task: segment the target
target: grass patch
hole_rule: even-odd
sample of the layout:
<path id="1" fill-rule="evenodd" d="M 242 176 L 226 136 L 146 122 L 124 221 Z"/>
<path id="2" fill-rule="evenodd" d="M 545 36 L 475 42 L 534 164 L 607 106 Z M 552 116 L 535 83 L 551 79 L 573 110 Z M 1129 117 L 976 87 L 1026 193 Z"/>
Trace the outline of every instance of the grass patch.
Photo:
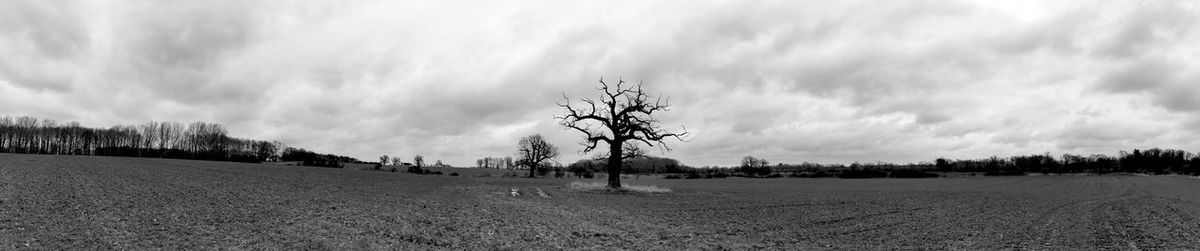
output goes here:
<path id="1" fill-rule="evenodd" d="M 620 189 L 612 189 L 608 188 L 606 183 L 600 182 L 581 182 L 577 181 L 571 183 L 568 187 L 570 190 L 586 192 L 606 192 L 629 193 L 639 193 L 652 194 L 671 193 L 670 189 L 653 186 L 645 186 L 624 184 Z"/>

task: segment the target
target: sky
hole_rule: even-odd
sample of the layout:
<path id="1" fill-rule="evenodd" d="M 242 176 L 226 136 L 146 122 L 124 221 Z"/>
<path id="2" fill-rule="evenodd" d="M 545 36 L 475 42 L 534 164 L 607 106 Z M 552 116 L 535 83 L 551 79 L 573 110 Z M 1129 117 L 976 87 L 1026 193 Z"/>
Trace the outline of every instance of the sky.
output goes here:
<path id="1" fill-rule="evenodd" d="M 688 129 L 688 142 L 668 141 L 672 152 L 653 147 L 648 153 L 673 158 L 691 166 L 736 165 L 744 155 L 779 163 L 914 162 L 1044 153 L 1115 154 L 1120 150 L 1156 147 L 1200 151 L 1200 4 L 1193 1 L 980 1 L 936 0 L 858 1 L 253 1 L 65 1 L 15 0 L 0 2 L 0 115 L 32 116 L 98 127 L 156 121 L 223 123 L 235 137 L 281 141 L 292 146 L 372 160 L 383 154 L 408 158 L 416 154 L 457 166 L 471 166 L 481 157 L 514 155 L 520 137 L 540 133 L 563 151 L 559 161 L 567 164 L 592 155 L 581 153 L 583 135 L 563 128 L 553 117 L 563 112 L 555 103 L 597 96 L 597 81 L 623 79 L 670 100 L 672 109 L 655 115 L 668 130 Z"/>

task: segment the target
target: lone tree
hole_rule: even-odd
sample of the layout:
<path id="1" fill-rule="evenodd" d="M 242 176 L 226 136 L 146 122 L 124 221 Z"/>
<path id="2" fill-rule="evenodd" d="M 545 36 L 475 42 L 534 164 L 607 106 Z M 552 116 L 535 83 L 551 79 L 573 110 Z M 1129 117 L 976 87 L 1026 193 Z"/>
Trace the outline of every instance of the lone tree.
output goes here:
<path id="1" fill-rule="evenodd" d="M 625 156 L 622 148 L 628 143 L 644 143 L 654 148 L 656 142 L 664 151 L 670 151 L 664 140 L 668 138 L 673 138 L 686 142 L 685 137 L 688 133 L 685 128 L 680 132 L 668 132 L 660 128 L 658 120 L 652 117 L 653 112 L 668 111 L 670 106 L 669 100 L 665 100 L 660 96 L 653 99 L 642 89 L 642 84 L 628 85 L 621 79 L 614 86 L 610 86 L 601 78 L 597 90 L 604 92 L 599 101 L 588 98 L 579 99 L 584 103 L 577 107 L 571 106 L 571 100 L 564 94 L 564 102 L 557 105 L 566 110 L 564 114 L 556 117 L 564 127 L 585 133 L 584 153 L 594 150 L 599 142 L 605 142 L 609 148 L 607 166 L 608 176 L 608 188 L 621 188 L 620 176 L 622 160 Z"/>
<path id="2" fill-rule="evenodd" d="M 765 159 L 762 159 L 751 156 L 746 156 L 742 159 L 740 168 L 742 172 L 743 172 L 748 176 L 760 175 L 765 176 L 770 174 L 771 170 L 769 166 L 769 162 Z"/>
<path id="3" fill-rule="evenodd" d="M 530 168 L 529 177 L 535 177 L 535 169 L 546 161 L 551 160 L 558 157 L 559 151 L 556 147 L 549 143 L 539 134 L 534 134 L 520 139 L 518 146 L 518 162 L 529 166 Z"/>
<path id="4" fill-rule="evenodd" d="M 414 156 L 414 162 L 415 166 L 419 167 L 423 167 L 424 165 L 424 158 L 423 156 L 418 154 Z"/>

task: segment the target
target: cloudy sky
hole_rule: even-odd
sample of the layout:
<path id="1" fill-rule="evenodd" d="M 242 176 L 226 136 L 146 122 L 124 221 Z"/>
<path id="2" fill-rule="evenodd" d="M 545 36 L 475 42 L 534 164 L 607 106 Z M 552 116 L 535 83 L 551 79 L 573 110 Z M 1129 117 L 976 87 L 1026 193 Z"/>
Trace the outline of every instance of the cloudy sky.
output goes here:
<path id="1" fill-rule="evenodd" d="M 686 126 L 692 134 L 690 143 L 671 142 L 674 152 L 650 151 L 694 165 L 734 165 L 747 154 L 778 162 L 908 162 L 1038 153 L 1115 153 L 1120 149 L 1158 147 L 1200 151 L 1200 10 L 1194 1 L 577 1 L 68 1 L 0 1 L 0 115 L 28 115 L 101 127 L 150 121 L 205 121 L 225 124 L 237 137 L 284 141 L 288 145 L 370 159 L 382 154 L 409 156 L 420 154 L 456 165 L 472 165 L 478 157 L 513 155 L 518 138 L 539 132 L 561 148 L 568 163 L 582 157 L 581 135 L 561 128 L 554 119 L 561 96 L 594 97 L 598 78 L 644 81 L 646 89 L 671 97 L 673 109 L 658 116 L 667 128 Z"/>

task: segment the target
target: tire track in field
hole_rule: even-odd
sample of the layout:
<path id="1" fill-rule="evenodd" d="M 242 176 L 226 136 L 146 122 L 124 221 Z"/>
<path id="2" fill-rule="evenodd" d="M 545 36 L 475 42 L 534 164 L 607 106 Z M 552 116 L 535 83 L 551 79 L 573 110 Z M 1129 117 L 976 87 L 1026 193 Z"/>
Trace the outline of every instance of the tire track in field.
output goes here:
<path id="1" fill-rule="evenodd" d="M 129 183 L 129 175 L 116 175 L 111 168 L 90 164 L 83 163 L 84 158 L 76 157 L 74 158 L 62 158 L 62 165 L 56 169 L 68 172 L 71 176 L 71 182 L 63 182 L 63 189 L 73 194 L 79 199 L 78 203 L 85 205 L 88 210 L 87 215 L 89 221 L 96 225 L 101 231 L 91 232 L 109 248 L 115 248 L 136 235 L 132 230 L 128 220 L 129 216 L 123 214 L 124 210 L 115 207 L 119 197 L 127 197 L 128 189 L 115 189 Z"/>
<path id="2" fill-rule="evenodd" d="M 1197 244 L 1194 225 L 1187 225 L 1182 222 L 1196 223 L 1196 217 L 1179 209 L 1181 202 L 1157 196 L 1154 190 L 1146 187 L 1141 183 L 1161 181 L 1153 179 L 1158 177 L 1139 177 L 1118 176 L 1086 179 L 1090 182 L 1095 182 L 1098 186 L 1093 189 L 1085 184 L 1073 184 L 1064 191 L 1074 191 L 1076 195 L 1087 196 L 1089 191 L 1098 191 L 1098 196 L 1069 202 L 1052 207 L 1030 222 L 1023 231 L 1028 233 L 1019 242 L 1006 245 L 1010 247 L 1029 248 L 1072 248 L 1091 247 L 1095 248 L 1136 249 L 1147 248 L 1156 249 L 1172 247 L 1178 248 L 1195 247 L 1179 243 Z"/>
<path id="3" fill-rule="evenodd" d="M 1099 225 L 1100 231 L 1095 232 L 1094 244 L 1099 247 L 1130 249 L 1189 248 L 1199 244 L 1194 237 L 1194 225 L 1183 225 L 1181 221 L 1195 222 L 1195 217 L 1184 213 L 1177 209 L 1178 201 L 1174 201 L 1156 194 L 1161 190 L 1153 190 L 1144 186 L 1146 182 L 1162 182 L 1162 177 L 1153 177 L 1138 176 L 1134 177 L 1120 177 L 1129 190 L 1130 197 L 1103 203 L 1100 207 L 1093 211 L 1094 222 Z"/>
<path id="4" fill-rule="evenodd" d="M 1190 191 L 1196 187 L 1182 188 L 1176 186 L 1181 184 L 1186 185 L 1194 184 L 1192 180 L 1170 179 L 1142 177 L 1133 177 L 1137 180 L 1142 182 L 1131 183 L 1133 188 L 1146 196 L 1133 200 L 1129 200 L 1120 205 L 1125 212 L 1122 216 L 1130 220 L 1122 222 L 1134 229 L 1134 241 L 1129 242 L 1141 248 L 1164 249 L 1162 248 L 1176 249 L 1193 248 L 1200 245 L 1200 231 L 1194 227 L 1198 225 L 1198 217 L 1193 213 L 1185 210 L 1198 208 L 1195 201 L 1173 198 L 1168 194 L 1180 191 Z"/>
<path id="5" fill-rule="evenodd" d="M 1096 220 L 1081 221 L 1081 217 L 1102 212 L 1101 206 L 1111 202 L 1143 196 L 1135 192 L 1128 181 L 1122 177 L 1114 177 L 1118 184 L 1116 189 L 1108 189 L 1107 183 L 1108 179 L 1098 181 L 1094 179 L 1084 179 L 1074 180 L 1064 190 L 1080 192 L 1088 191 L 1082 182 L 1104 182 L 1099 184 L 1101 196 L 1076 200 L 1055 206 L 1042 213 L 1027 224 L 1023 231 L 1025 237 L 1018 240 L 1020 242 L 1009 244 L 1018 247 L 1036 247 L 1075 246 L 1063 242 L 1077 241 L 1081 236 L 1064 236 L 1091 224 L 1095 224 Z M 1086 194 L 1076 194 L 1076 196 L 1089 196 Z"/>

